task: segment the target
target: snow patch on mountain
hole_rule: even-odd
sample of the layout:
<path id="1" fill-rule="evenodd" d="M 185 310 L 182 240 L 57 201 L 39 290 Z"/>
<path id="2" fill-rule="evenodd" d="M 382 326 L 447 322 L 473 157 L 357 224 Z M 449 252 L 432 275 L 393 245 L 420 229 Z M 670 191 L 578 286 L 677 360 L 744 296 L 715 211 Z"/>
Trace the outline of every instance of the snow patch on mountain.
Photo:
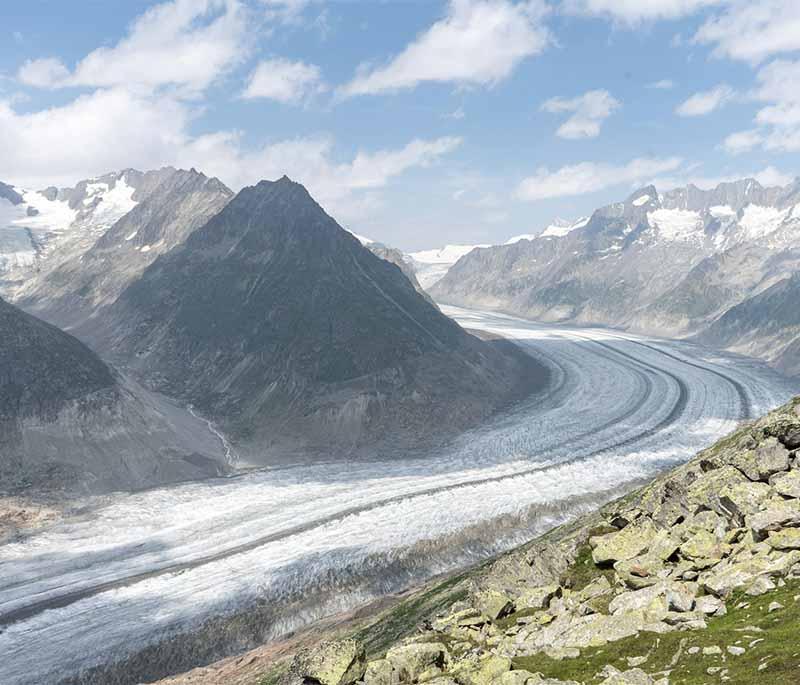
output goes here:
<path id="1" fill-rule="evenodd" d="M 632 201 L 632 204 L 637 207 L 643 206 L 649 202 L 653 199 L 649 194 L 645 194 L 638 197 Z"/>
<path id="2" fill-rule="evenodd" d="M 756 240 L 764 237 L 776 231 L 788 214 L 788 210 L 782 210 L 772 207 L 751 204 L 744 208 L 742 217 L 739 221 L 739 225 L 743 231 L 742 239 L 746 240 Z"/>
<path id="3" fill-rule="evenodd" d="M 562 237 L 567 235 L 573 231 L 584 227 L 589 221 L 590 217 L 583 217 L 572 223 L 557 220 L 550 225 L 541 233 L 541 237 Z"/>
<path id="4" fill-rule="evenodd" d="M 669 241 L 698 242 L 703 241 L 703 222 L 701 217 L 696 211 L 676 209 L 666 209 L 662 208 L 648 213 L 647 217 L 650 224 L 657 228 L 660 236 Z"/>

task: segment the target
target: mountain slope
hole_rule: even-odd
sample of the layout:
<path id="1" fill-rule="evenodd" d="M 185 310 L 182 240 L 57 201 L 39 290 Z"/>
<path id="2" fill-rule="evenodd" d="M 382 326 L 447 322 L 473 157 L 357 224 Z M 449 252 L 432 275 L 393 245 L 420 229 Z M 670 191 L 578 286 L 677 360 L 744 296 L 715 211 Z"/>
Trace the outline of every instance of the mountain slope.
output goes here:
<path id="1" fill-rule="evenodd" d="M 800 268 L 800 181 L 783 188 L 764 188 L 751 178 L 724 184 L 706 192 L 691 185 L 661 194 L 652 185 L 639 189 L 622 202 L 598 209 L 588 221 L 529 240 L 473 251 L 461 258 L 431 290 L 432 297 L 442 303 L 498 309 L 546 321 L 562 321 L 618 326 L 649 333 L 678 336 L 700 332 L 732 307 L 784 280 Z"/>
<path id="2" fill-rule="evenodd" d="M 22 285 L 15 294 L 15 302 L 29 311 L 63 327 L 76 326 L 103 306 L 107 306 L 161 254 L 182 243 L 191 232 L 204 224 L 226 204 L 233 193 L 216 178 L 209 178 L 194 170 L 177 170 L 168 168 L 141 174 L 135 196 L 139 202 L 100 235 L 92 245 L 76 244 L 45 263 L 38 274 Z"/>
<path id="3" fill-rule="evenodd" d="M 0 284 L 5 294 L 13 294 L 14 288 L 31 277 L 51 258 L 69 251 L 86 249 L 111 225 L 136 205 L 146 191 L 148 183 L 143 173 L 129 169 L 82 181 L 73 188 L 49 188 L 35 192 L 0 183 Z"/>
<path id="4" fill-rule="evenodd" d="M 528 357 L 515 352 L 501 353 L 496 344 L 477 341 L 420 296 L 398 267 L 373 255 L 323 211 L 301 186 L 285 178 L 244 189 L 204 226 L 192 232 L 184 243 L 156 260 L 99 319 L 80 331 L 99 348 L 163 393 L 194 403 L 243 444 L 254 447 L 302 446 L 346 453 L 382 442 L 397 449 L 425 444 L 432 435 L 442 436 L 464 428 L 525 393 L 542 380 L 543 370 Z"/>
<path id="5" fill-rule="evenodd" d="M 778 368 L 792 375 L 800 374 L 800 357 L 797 353 L 800 339 L 800 270 L 791 277 L 778 282 L 762 292 L 731 308 L 699 335 L 698 339 L 705 343 L 728 348 L 747 354 L 764 357 L 775 363 Z"/>
<path id="6" fill-rule="evenodd" d="M 0 492 L 14 492 L 28 487 L 93 491 L 138 487 L 224 472 L 220 445 L 201 422 L 170 403 L 122 379 L 77 339 L 0 300 Z"/>

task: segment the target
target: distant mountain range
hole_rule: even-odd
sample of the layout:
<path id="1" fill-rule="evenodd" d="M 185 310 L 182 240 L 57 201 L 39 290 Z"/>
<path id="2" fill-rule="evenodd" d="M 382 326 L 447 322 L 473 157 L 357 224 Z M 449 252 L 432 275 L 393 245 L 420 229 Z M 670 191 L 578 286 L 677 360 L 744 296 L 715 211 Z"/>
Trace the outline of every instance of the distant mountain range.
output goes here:
<path id="1" fill-rule="evenodd" d="M 791 314 L 789 291 L 796 292 L 794 275 L 800 270 L 800 181 L 785 187 L 765 188 L 751 178 L 703 190 L 691 185 L 661 194 L 652 185 L 639 189 L 623 201 L 596 210 L 589 219 L 551 228 L 534 238 L 522 236 L 503 245 L 471 250 L 429 289 L 436 302 L 500 310 L 544 321 L 610 325 L 665 336 L 691 336 L 736 351 L 761 356 L 787 372 L 797 373 L 800 329 Z"/>
<path id="2" fill-rule="evenodd" d="M 0 372 L 9 364 L 23 370 L 39 362 L 43 396 L 49 375 L 66 374 L 64 386 L 76 389 L 68 401 L 86 407 L 102 390 L 101 414 L 72 410 L 68 403 L 46 414 L 34 414 L 48 440 L 27 439 L 34 427 L 18 431 L 20 416 L 8 411 L 17 452 L 12 462 L 1 456 L 0 467 L 26 474 L 14 483 L 62 483 L 93 490 L 144 485 L 223 472 L 233 453 L 254 463 L 323 451 L 326 457 L 389 456 L 438 444 L 542 386 L 548 374 L 532 357 L 501 341 L 478 340 L 442 314 L 419 285 L 408 260 L 397 250 L 362 238 L 367 247 L 328 216 L 302 186 L 285 178 L 233 193 L 220 182 L 197 172 L 169 168 L 148 172 L 129 170 L 82 182 L 74 188 L 33 192 L 0 185 L 0 258 L 3 294 L 27 311 L 68 330 L 100 354 L 104 361 L 73 337 L 4 303 L 14 329 L 18 320 L 49 343 L 26 355 L 23 341 L 0 336 Z M 98 379 L 87 388 L 71 381 L 71 372 L 84 378 L 87 363 Z M 78 355 L 86 364 L 74 363 L 69 354 Z"/>

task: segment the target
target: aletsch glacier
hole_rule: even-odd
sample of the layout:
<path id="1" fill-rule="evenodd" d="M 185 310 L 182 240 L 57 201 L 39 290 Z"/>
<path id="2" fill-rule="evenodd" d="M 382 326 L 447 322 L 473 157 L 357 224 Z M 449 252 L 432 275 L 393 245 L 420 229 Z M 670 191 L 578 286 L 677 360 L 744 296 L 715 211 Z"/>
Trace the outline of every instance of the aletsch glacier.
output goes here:
<path id="1" fill-rule="evenodd" d="M 638 337 L 613 331 L 540 325 L 511 317 L 445 308 L 465 327 L 501 334 L 516 341 L 552 368 L 551 386 L 515 409 L 424 459 L 295 466 L 99 499 L 83 514 L 22 541 L 0 547 L 3 586 L 0 590 L 0 681 L 11 685 L 57 681 L 88 667 L 119 660 L 171 635 L 192 631 L 211 615 L 231 614 L 261 603 L 270 605 L 271 634 L 277 636 L 319 616 L 356 605 L 376 595 L 405 587 L 435 574 L 506 549 L 682 461 L 747 418 L 758 415 L 788 399 L 796 387 L 760 363 L 686 344 Z"/>

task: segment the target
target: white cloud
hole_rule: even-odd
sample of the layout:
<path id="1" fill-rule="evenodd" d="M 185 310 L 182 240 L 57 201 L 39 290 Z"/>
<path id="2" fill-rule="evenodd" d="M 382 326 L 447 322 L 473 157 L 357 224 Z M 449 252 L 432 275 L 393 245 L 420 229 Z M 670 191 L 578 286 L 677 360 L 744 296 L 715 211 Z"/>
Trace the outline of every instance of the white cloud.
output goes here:
<path id="1" fill-rule="evenodd" d="M 714 53 L 718 56 L 758 63 L 773 55 L 800 49 L 800 3 L 796 0 L 760 0 L 756 2 L 749 0 L 732 0 L 727 8 L 720 14 L 707 20 L 696 33 L 694 40 L 698 42 L 715 45 Z"/>
<path id="2" fill-rule="evenodd" d="M 725 139 L 723 146 L 731 153 L 743 152 L 760 146 L 769 151 L 788 152 L 800 152 L 800 61 L 776 60 L 760 68 L 757 75 L 758 85 L 750 95 L 752 99 L 765 105 L 757 112 L 754 122 L 755 127 L 747 130 L 733 133 Z"/>
<path id="3" fill-rule="evenodd" d="M 554 113 L 572 112 L 572 116 L 557 129 L 557 136 L 568 139 L 593 138 L 599 135 L 602 122 L 621 106 L 620 102 L 615 99 L 607 90 L 593 90 L 572 99 L 557 97 L 548 100 L 540 107 L 543 111 Z"/>
<path id="4" fill-rule="evenodd" d="M 27 60 L 18 71 L 17 77 L 19 81 L 26 85 L 41 88 L 48 88 L 64 81 L 69 77 L 69 71 L 59 59 L 55 58 L 42 58 L 35 60 Z"/>
<path id="5" fill-rule="evenodd" d="M 49 58 L 26 62 L 17 76 L 26 83 L 43 87 L 86 86 L 91 87 L 121 87 L 153 89 L 168 85 L 180 87 L 191 93 L 203 90 L 243 59 L 248 45 L 246 29 L 245 10 L 238 0 L 174 0 L 151 7 L 134 21 L 127 36 L 112 47 L 97 48 L 80 60 L 71 73 L 60 61 Z"/>
<path id="6" fill-rule="evenodd" d="M 237 133 L 224 132 L 198 137 L 182 150 L 179 164 L 183 166 L 193 165 L 221 178 L 235 188 L 254 183 L 263 178 L 276 178 L 285 174 L 303 183 L 320 203 L 342 220 L 354 220 L 363 217 L 364 213 L 377 207 L 380 201 L 372 192 L 383 188 L 394 178 L 412 168 L 429 166 L 456 149 L 461 143 L 461 139 L 448 137 L 430 140 L 414 140 L 398 149 L 369 152 L 359 151 L 351 161 L 339 162 L 334 159 L 334 141 L 329 137 L 300 138 L 268 144 L 259 148 L 245 147 Z"/>
<path id="7" fill-rule="evenodd" d="M 525 58 L 541 53 L 550 42 L 550 34 L 542 22 L 547 10 L 544 0 L 526 0 L 515 3 L 508 0 L 451 0 L 446 16 L 426 30 L 385 66 L 374 68 L 363 65 L 354 79 L 339 90 L 343 97 L 390 92 L 412 88 L 423 82 L 447 82 L 465 85 L 492 85 L 508 77 L 516 66 Z"/>
<path id="8" fill-rule="evenodd" d="M 350 220 L 378 206 L 381 199 L 375 194 L 393 179 L 413 168 L 430 166 L 459 147 L 462 139 L 447 137 L 428 140 L 416 139 L 399 148 L 359 152 L 347 161 L 337 157 L 333 140 L 328 137 L 302 138 L 273 142 L 257 147 L 244 143 L 240 132 L 224 131 L 198 136 L 190 135 L 189 126 L 196 113 L 185 101 L 164 95 L 148 96 L 117 88 L 98 91 L 78 98 L 69 104 L 32 113 L 17 113 L 8 102 L 0 102 L 0 178 L 25 187 L 65 185 L 115 169 L 130 167 L 149 169 L 169 164 L 184 167 L 193 166 L 218 177 L 235 189 L 265 178 L 277 178 L 285 173 L 305 184 L 316 198 L 339 217 Z"/>
<path id="9" fill-rule="evenodd" d="M 736 154 L 748 151 L 758 146 L 763 142 L 763 138 L 760 132 L 755 129 L 736 132 L 727 136 L 723 142 L 723 147 L 732 154 Z"/>
<path id="10" fill-rule="evenodd" d="M 296 104 L 301 103 L 322 92 L 326 89 L 318 66 L 298 61 L 294 62 L 283 59 L 273 59 L 260 62 L 251 75 L 242 97 L 248 99 L 265 98 L 288 104 Z"/>
<path id="11" fill-rule="evenodd" d="M 546 168 L 539 169 L 533 176 L 526 178 L 518 185 L 516 194 L 519 199 L 526 201 L 535 201 L 552 198 L 572 196 L 594 192 L 620 185 L 643 182 L 657 175 L 673 171 L 681 165 L 682 161 L 679 157 L 661 158 L 637 158 L 622 166 L 602 163 L 583 162 L 575 165 L 564 166 L 552 172 Z"/>
<path id="12" fill-rule="evenodd" d="M 565 0 L 564 8 L 568 11 L 573 13 L 607 17 L 628 24 L 635 24 L 647 21 L 666 19 L 675 19 L 692 14 L 703 8 L 719 4 L 726 0 Z"/>
<path id="13" fill-rule="evenodd" d="M 673 81 L 668 79 L 664 79 L 648 84 L 647 87 L 651 89 L 668 90 L 674 88 L 675 85 Z"/>
<path id="14" fill-rule="evenodd" d="M 725 84 L 721 84 L 710 90 L 696 93 L 679 105 L 676 109 L 677 114 L 684 117 L 690 117 L 703 116 L 711 113 L 727 104 L 735 95 L 735 91 L 729 86 Z"/>

